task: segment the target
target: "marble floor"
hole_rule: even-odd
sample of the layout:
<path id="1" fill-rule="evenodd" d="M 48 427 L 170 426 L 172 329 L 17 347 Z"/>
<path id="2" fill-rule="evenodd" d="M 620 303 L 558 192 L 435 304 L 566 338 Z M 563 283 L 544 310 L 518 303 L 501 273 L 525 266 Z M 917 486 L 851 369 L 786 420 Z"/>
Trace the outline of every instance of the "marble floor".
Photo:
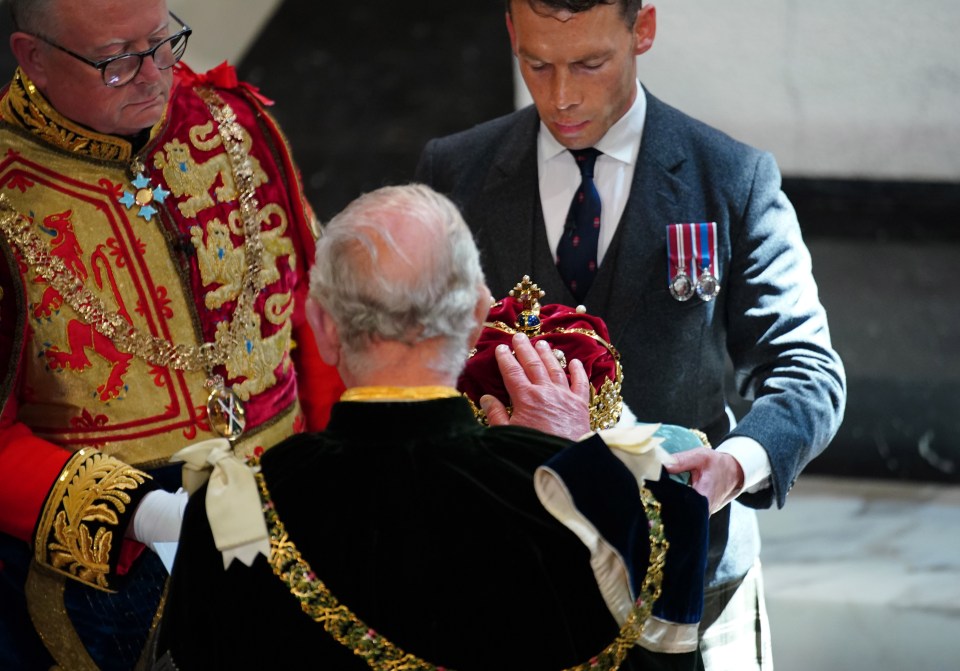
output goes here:
<path id="1" fill-rule="evenodd" d="M 761 511 L 762 559 L 777 671 L 949 671 L 960 668 L 960 490 L 958 486 L 805 476 L 800 479 L 782 510 Z"/>

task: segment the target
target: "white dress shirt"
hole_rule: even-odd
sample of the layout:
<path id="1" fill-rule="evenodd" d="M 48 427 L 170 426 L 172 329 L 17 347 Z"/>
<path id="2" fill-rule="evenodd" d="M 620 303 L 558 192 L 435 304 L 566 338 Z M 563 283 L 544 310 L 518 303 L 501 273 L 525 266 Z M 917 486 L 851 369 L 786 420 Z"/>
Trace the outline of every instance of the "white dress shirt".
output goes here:
<path id="1" fill-rule="evenodd" d="M 598 268 L 601 264 L 615 233 L 629 196 L 646 115 L 646 99 L 643 89 L 637 84 L 637 96 L 632 106 L 607 132 L 595 147 L 603 153 L 597 159 L 594 170 L 594 181 L 601 200 L 601 222 L 598 246 Z M 554 138 L 542 121 L 538 138 L 538 167 L 540 195 L 548 242 L 554 255 L 563 232 L 572 200 L 581 182 L 581 173 L 572 154 Z"/>

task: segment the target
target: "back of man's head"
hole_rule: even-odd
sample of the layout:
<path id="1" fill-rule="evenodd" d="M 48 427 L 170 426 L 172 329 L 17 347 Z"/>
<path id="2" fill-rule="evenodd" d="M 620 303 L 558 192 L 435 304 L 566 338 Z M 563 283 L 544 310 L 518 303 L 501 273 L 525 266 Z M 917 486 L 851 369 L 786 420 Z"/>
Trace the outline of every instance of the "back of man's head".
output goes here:
<path id="1" fill-rule="evenodd" d="M 317 245 L 315 263 L 311 273 L 311 294 L 336 323 L 347 366 L 356 373 L 365 365 L 364 351 L 375 341 L 393 341 L 412 346 L 436 337 L 444 342 L 434 366 L 437 370 L 456 375 L 465 363 L 470 338 L 478 324 L 474 313 L 480 295 L 488 297 L 475 243 L 459 211 L 448 199 L 425 185 L 382 187 L 355 200 L 325 226 Z"/>
<path id="2" fill-rule="evenodd" d="M 8 0 L 9 8 L 15 24 L 18 29 L 32 34 L 39 34 L 49 37 L 47 27 L 53 22 L 56 13 L 54 9 L 58 0 Z"/>
<path id="3" fill-rule="evenodd" d="M 542 10 L 547 13 L 564 11 L 572 13 L 578 13 L 590 10 L 599 5 L 618 5 L 625 22 L 631 27 L 642 4 L 642 0 L 504 0 L 509 13 L 515 3 L 527 3 L 536 11 Z"/>

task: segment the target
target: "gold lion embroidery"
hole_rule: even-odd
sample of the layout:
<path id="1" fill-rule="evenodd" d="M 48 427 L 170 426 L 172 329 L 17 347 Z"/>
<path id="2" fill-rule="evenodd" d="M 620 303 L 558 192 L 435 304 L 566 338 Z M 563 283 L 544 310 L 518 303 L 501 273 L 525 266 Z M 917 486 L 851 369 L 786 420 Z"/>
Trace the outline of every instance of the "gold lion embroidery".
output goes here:
<path id="1" fill-rule="evenodd" d="M 231 234 L 242 237 L 244 232 L 239 211 L 231 211 L 227 225 L 218 219 L 213 219 L 207 224 L 205 238 L 203 228 L 197 226 L 191 227 L 191 241 L 196 249 L 199 269 L 204 287 L 219 283 L 218 288 L 207 291 L 205 298 L 207 309 L 217 309 L 240 295 L 246 262 L 244 247 L 233 244 Z M 292 240 L 284 235 L 288 225 L 286 213 L 278 204 L 269 204 L 259 211 L 257 221 L 261 226 L 275 217 L 279 220 L 279 225 L 269 230 L 261 230 L 261 240 L 263 249 L 261 279 L 263 286 L 267 286 L 279 280 L 280 276 L 276 259 L 286 255 L 288 267 L 292 270 L 296 265 L 296 256 Z"/>
<path id="2" fill-rule="evenodd" d="M 205 301 L 207 309 L 215 309 L 239 296 L 245 263 L 243 247 L 236 247 L 231 240 L 230 229 L 218 219 L 213 219 L 206 226 L 206 241 L 202 227 L 197 226 L 191 227 L 191 240 L 197 251 L 198 264 L 204 288 L 217 282 L 221 285 L 217 288 L 206 292 Z"/>
<path id="3" fill-rule="evenodd" d="M 94 453 L 78 467 L 59 502 L 59 509 L 54 519 L 52 531 L 53 537 L 47 548 L 50 566 L 84 582 L 104 589 L 108 588 L 107 577 L 110 570 L 109 560 L 114 540 L 114 529 L 133 498 L 126 491 L 136 489 L 149 478 L 147 474 L 101 453 Z"/>
<path id="4" fill-rule="evenodd" d="M 163 151 L 154 155 L 154 166 L 161 170 L 168 187 L 176 198 L 188 197 L 177 205 L 180 211 L 185 217 L 194 217 L 201 211 L 215 204 L 210 192 L 219 179 L 220 185 L 214 190 L 218 202 L 230 202 L 238 198 L 237 189 L 228 154 L 224 151 L 213 156 L 203 163 L 196 162 L 189 146 L 175 139 L 164 144 Z M 210 151 L 222 146 L 222 140 L 211 122 L 192 128 L 189 133 L 191 145 L 202 151 Z M 268 178 L 257 159 L 250 154 L 252 139 L 248 132 L 242 130 L 241 146 L 248 156 L 252 170 L 252 184 L 254 188 L 268 182 Z"/>
<path id="5" fill-rule="evenodd" d="M 252 322 L 244 334 L 244 342 L 242 347 L 232 349 L 226 362 L 227 373 L 230 378 L 244 377 L 243 381 L 233 385 L 232 389 L 242 401 L 247 401 L 253 395 L 258 394 L 273 386 L 276 382 L 275 369 L 283 362 L 283 371 L 288 372 L 290 365 L 290 360 L 286 355 L 290 345 L 291 323 L 288 319 L 278 332 L 266 338 L 261 337 L 261 317 L 254 313 Z M 221 338 L 229 328 L 226 323 L 221 322 L 218 326 L 217 339 Z"/>

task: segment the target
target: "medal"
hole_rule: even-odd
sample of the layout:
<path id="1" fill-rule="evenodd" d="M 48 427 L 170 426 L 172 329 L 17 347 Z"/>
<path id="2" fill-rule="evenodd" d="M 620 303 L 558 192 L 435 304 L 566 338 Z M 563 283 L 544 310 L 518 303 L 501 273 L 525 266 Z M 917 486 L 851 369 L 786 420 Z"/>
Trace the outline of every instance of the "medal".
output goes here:
<path id="1" fill-rule="evenodd" d="M 679 267 L 671 280 L 669 286 L 669 290 L 671 294 L 677 301 L 684 302 L 690 299 L 694 294 L 694 287 L 691 278 Z"/>
<path id="2" fill-rule="evenodd" d="M 243 432 L 246 424 L 245 409 L 241 401 L 233 391 L 225 387 L 223 380 L 220 376 L 214 376 L 205 383 L 211 390 L 206 403 L 208 418 L 211 428 L 220 435 L 232 441 L 239 437 Z"/>
<path id="3" fill-rule="evenodd" d="M 719 282 L 716 277 L 705 268 L 704 268 L 699 277 L 695 289 L 696 293 L 701 300 L 708 302 L 714 299 L 720 291 L 720 287 Z"/>
<path id="4" fill-rule="evenodd" d="M 720 290 L 719 274 L 717 267 L 717 231 L 715 222 L 671 224 L 667 226 L 667 247 L 669 268 L 668 287 L 671 294 L 676 301 L 684 302 L 696 295 L 705 303 L 715 299 Z"/>
<path id="5" fill-rule="evenodd" d="M 148 178 L 144 176 L 142 172 L 138 172 L 136 176 L 131 182 L 135 191 L 124 191 L 123 196 L 117 200 L 129 210 L 138 207 L 138 215 L 149 222 L 154 215 L 158 214 L 158 210 L 153 204 L 162 204 L 170 192 L 159 185 L 153 186 Z"/>
<path id="6" fill-rule="evenodd" d="M 673 224 L 668 226 L 667 242 L 668 262 L 668 288 L 672 297 L 679 302 L 684 302 L 690 299 L 694 294 L 694 283 L 686 269 L 688 261 L 688 251 L 689 247 L 684 237 L 684 224 Z"/>
<path id="7" fill-rule="evenodd" d="M 720 290 L 720 286 L 715 266 L 716 252 L 716 223 L 696 223 L 697 243 L 694 248 L 699 252 L 700 272 L 696 287 L 696 293 L 702 301 L 709 302 L 717 296 Z"/>

